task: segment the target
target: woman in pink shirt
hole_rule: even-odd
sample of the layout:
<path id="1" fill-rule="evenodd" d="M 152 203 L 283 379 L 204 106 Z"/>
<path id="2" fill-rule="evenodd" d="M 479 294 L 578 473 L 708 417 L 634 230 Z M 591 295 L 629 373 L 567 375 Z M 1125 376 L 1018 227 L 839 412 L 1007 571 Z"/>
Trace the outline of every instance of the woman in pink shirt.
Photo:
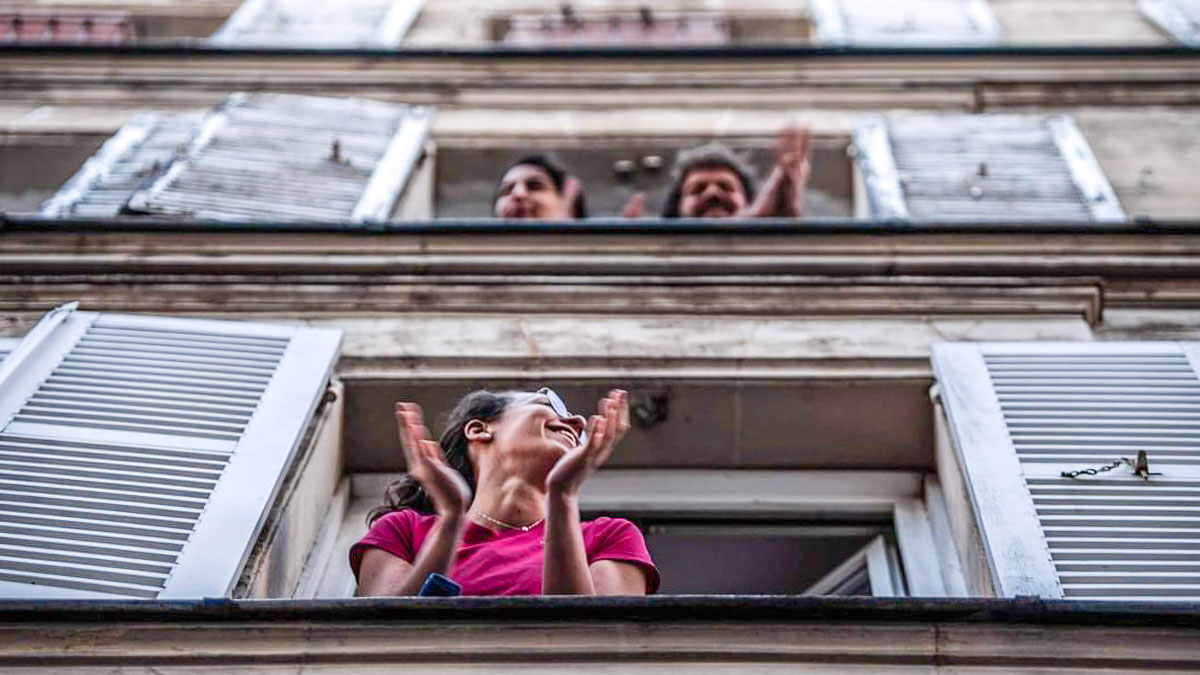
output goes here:
<path id="1" fill-rule="evenodd" d="M 373 512 L 369 533 L 350 549 L 350 563 L 358 581 L 357 596 L 415 595 L 431 572 L 445 575 L 461 585 L 463 595 L 530 595 L 534 594 L 641 595 L 656 591 L 659 577 L 639 530 L 626 519 L 601 518 L 581 523 L 578 494 L 584 481 L 604 463 L 630 425 L 626 391 L 614 390 L 599 402 L 598 414 L 587 420 L 570 413 L 555 392 L 545 388 L 536 392 L 475 392 L 463 398 L 451 413 L 440 443 L 430 438 L 417 404 L 398 403 L 395 410 L 409 474 L 387 488 L 387 504 Z"/>

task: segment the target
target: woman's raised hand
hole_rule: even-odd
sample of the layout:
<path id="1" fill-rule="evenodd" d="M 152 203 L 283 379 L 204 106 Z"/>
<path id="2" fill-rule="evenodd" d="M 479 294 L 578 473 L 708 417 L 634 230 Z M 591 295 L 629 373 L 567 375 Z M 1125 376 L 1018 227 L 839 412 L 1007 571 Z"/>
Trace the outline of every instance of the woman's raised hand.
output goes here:
<path id="1" fill-rule="evenodd" d="M 399 436 L 404 452 L 408 474 L 418 481 L 430 497 L 437 515 L 460 517 L 467 511 L 472 499 L 471 490 L 463 475 L 445 463 L 443 451 L 438 442 L 430 438 L 428 430 L 424 427 L 421 407 L 414 403 L 399 402 L 394 405 L 399 432 Z"/>
<path id="2" fill-rule="evenodd" d="M 577 447 L 562 456 L 548 474 L 546 485 L 548 493 L 569 497 L 577 497 L 581 486 L 587 478 L 606 462 L 613 449 L 630 428 L 630 417 L 627 391 L 614 389 L 601 399 L 598 406 L 598 414 L 590 417 L 587 424 L 587 443 Z"/>

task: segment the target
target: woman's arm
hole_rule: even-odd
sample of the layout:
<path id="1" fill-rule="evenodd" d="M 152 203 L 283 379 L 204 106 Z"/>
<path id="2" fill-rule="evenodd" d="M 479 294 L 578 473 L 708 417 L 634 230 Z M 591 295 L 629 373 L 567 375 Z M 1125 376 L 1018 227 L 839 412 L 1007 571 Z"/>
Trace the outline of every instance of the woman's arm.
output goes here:
<path id="1" fill-rule="evenodd" d="M 470 488 L 463 476 L 444 462 L 442 449 L 436 441 L 431 440 L 423 422 L 420 406 L 409 403 L 397 403 L 395 411 L 408 474 L 418 481 L 429 496 L 438 518 L 412 564 L 385 551 L 372 549 L 363 554 L 356 595 L 412 595 L 417 593 L 431 572 L 449 576 L 460 544 L 467 508 L 471 500 Z"/>
<path id="2" fill-rule="evenodd" d="M 370 548 L 363 555 L 359 571 L 356 596 L 378 596 L 415 595 L 431 572 L 449 577 L 464 525 L 464 518 L 453 518 L 440 517 L 426 539 L 412 564 L 382 549 Z"/>
<path id="3" fill-rule="evenodd" d="M 547 476 L 547 513 L 545 525 L 545 552 L 543 572 L 543 594 L 596 595 L 597 589 L 587 560 L 579 513 L 579 491 L 584 481 L 606 461 L 616 443 L 629 428 L 629 416 L 626 391 L 616 390 L 600 401 L 600 413 L 589 420 L 587 432 L 588 442 L 563 456 Z"/>
<path id="4" fill-rule="evenodd" d="M 628 562 L 607 559 L 597 561 L 590 565 L 590 571 L 596 595 L 645 595 L 647 591 L 647 582 L 646 573 L 636 565 Z"/>
<path id="5" fill-rule="evenodd" d="M 545 553 L 543 575 L 543 594 L 596 595 L 596 590 L 588 565 L 579 512 L 577 496 L 551 494 L 548 498 L 548 510 L 545 525 Z"/>

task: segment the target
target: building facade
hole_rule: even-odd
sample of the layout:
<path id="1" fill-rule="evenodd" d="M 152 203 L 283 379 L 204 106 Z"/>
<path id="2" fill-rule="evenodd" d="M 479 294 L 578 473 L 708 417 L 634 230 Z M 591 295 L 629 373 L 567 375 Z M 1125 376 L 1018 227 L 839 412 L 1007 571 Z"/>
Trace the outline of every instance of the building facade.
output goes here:
<path id="1" fill-rule="evenodd" d="M 0 597 L 0 668 L 88 672 L 208 668 L 258 672 L 417 670 L 746 671 L 1195 671 L 1200 656 L 1200 220 L 1200 63 L 1189 2 L 956 0 L 671 3 L 409 2 L 75 3 L 15 4 L 0 92 L 0 351 Z M 419 400 L 434 417 L 472 388 L 549 385 L 581 409 L 615 385 L 631 391 L 635 427 L 585 493 L 584 510 L 634 519 L 663 571 L 663 595 L 646 599 L 355 599 L 345 553 L 403 463 L 391 414 L 394 400 Z M 791 123 L 814 131 L 806 218 L 708 221 L 619 217 L 637 192 L 657 214 L 678 150 L 719 139 L 766 173 L 776 135 Z M 565 223 L 490 219 L 494 183 L 506 163 L 527 152 L 554 151 L 584 182 L 592 218 Z M 106 21 L 133 27 L 134 36 L 99 32 Z"/>

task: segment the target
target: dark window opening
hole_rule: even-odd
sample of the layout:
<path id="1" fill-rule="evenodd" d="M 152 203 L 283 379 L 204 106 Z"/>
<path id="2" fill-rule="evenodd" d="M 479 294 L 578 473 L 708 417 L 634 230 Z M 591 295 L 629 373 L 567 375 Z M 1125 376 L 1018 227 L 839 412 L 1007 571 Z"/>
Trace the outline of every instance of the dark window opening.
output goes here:
<path id="1" fill-rule="evenodd" d="M 633 194 L 640 192 L 646 193 L 646 217 L 660 214 L 671 183 L 671 168 L 678 150 L 701 144 L 709 139 L 657 139 L 646 141 L 584 147 L 540 146 L 535 151 L 552 151 L 583 183 L 590 216 L 617 216 Z M 443 144 L 438 147 L 435 196 L 435 216 L 441 218 L 486 217 L 492 215 L 492 198 L 501 171 L 513 161 L 532 150 L 531 146 L 499 148 L 466 148 Z M 847 154 L 848 138 L 816 138 L 813 143 L 812 174 L 806 199 L 806 215 L 816 217 L 850 217 L 853 213 L 853 169 Z M 773 137 L 724 140 L 729 147 L 745 155 L 756 169 L 760 181 L 766 177 L 773 163 L 772 149 Z"/>
<path id="2" fill-rule="evenodd" d="M 692 519 L 636 518 L 662 576 L 661 594 L 875 595 L 880 596 L 904 595 L 903 576 L 895 550 L 895 533 L 890 523 L 852 522 L 838 523 L 797 520 L 704 522 Z"/>

